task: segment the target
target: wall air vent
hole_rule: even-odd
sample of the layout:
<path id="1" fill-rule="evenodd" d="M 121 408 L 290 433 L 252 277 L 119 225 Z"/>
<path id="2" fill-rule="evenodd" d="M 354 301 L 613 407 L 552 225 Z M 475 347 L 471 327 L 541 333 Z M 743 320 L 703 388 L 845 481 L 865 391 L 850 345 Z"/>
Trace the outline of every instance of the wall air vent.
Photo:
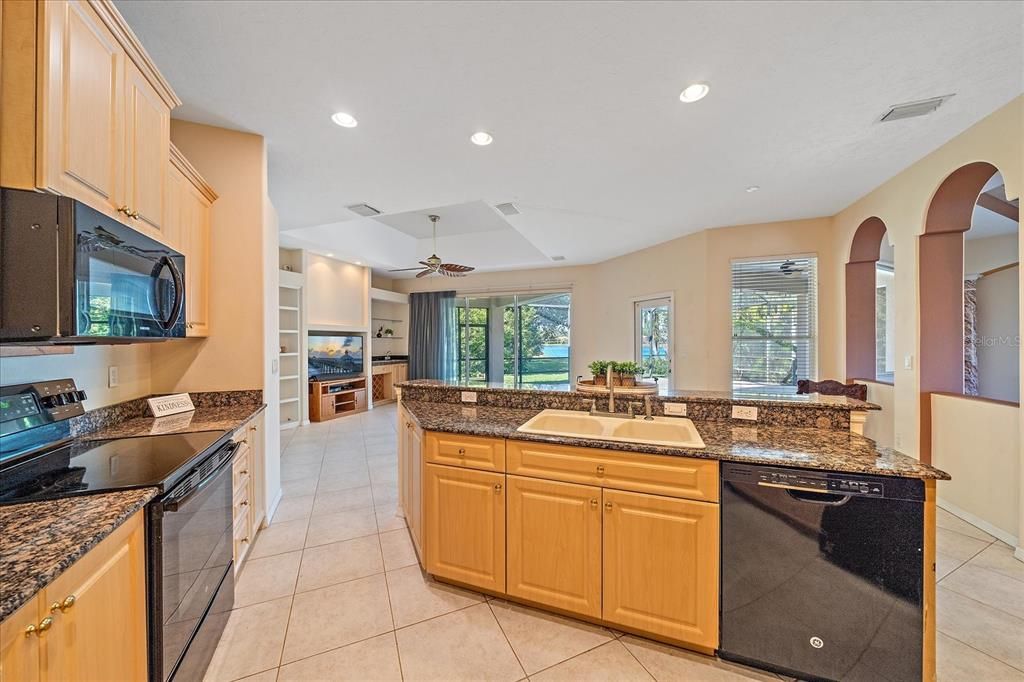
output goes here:
<path id="1" fill-rule="evenodd" d="M 501 213 L 506 216 L 518 215 L 521 213 L 517 206 L 514 203 L 509 202 L 496 205 L 495 204 L 495 208 Z"/>
<path id="2" fill-rule="evenodd" d="M 941 105 L 955 95 L 950 94 L 949 95 L 895 105 L 891 106 L 887 112 L 879 118 L 879 122 L 888 122 L 921 116 L 931 113 L 938 109 Z"/>
<path id="3" fill-rule="evenodd" d="M 553 255 L 555 256 L 551 256 L 551 260 L 554 261 L 562 261 L 566 260 L 566 257 L 561 255 Z"/>
<path id="4" fill-rule="evenodd" d="M 382 212 L 367 204 L 363 203 L 364 204 L 358 204 L 347 206 L 347 209 L 363 217 L 373 217 L 381 214 Z"/>

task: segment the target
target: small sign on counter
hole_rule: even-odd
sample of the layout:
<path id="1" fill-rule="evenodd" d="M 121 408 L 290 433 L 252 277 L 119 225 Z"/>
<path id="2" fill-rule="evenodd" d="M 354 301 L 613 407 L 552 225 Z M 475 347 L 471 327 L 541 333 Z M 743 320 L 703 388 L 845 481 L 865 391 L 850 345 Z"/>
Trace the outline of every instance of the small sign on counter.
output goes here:
<path id="1" fill-rule="evenodd" d="M 183 393 L 151 398 L 147 400 L 148 404 L 153 416 L 158 418 L 160 417 L 193 411 L 195 408 L 188 393 Z"/>

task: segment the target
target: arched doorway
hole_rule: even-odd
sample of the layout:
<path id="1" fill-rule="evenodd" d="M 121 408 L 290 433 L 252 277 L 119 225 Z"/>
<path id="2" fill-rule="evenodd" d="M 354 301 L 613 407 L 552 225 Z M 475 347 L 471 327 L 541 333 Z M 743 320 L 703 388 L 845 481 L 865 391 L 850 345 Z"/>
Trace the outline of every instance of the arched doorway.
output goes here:
<path id="1" fill-rule="evenodd" d="M 849 261 L 846 266 L 846 379 L 876 379 L 877 342 L 876 329 L 876 269 L 886 231 L 885 223 L 879 217 L 871 217 L 862 222 L 855 233 L 851 247 Z"/>
<path id="2" fill-rule="evenodd" d="M 929 205 L 923 233 L 919 238 L 919 325 L 920 457 L 923 462 L 931 462 L 931 394 L 937 392 L 964 393 L 964 233 L 971 228 L 974 208 L 985 185 L 999 170 L 988 162 L 975 162 L 957 169 L 941 183 Z"/>

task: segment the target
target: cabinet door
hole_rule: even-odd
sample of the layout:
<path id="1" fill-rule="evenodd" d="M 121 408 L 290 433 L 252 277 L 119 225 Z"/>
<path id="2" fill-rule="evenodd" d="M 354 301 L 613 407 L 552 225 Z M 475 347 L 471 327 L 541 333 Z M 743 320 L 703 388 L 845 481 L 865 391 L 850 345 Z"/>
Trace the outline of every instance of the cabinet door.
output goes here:
<path id="1" fill-rule="evenodd" d="M 510 595 L 597 618 L 601 618 L 601 488 L 512 476 L 507 476 L 507 591 Z"/>
<path id="2" fill-rule="evenodd" d="M 505 592 L 505 515 L 504 474 L 430 464 L 424 467 L 424 538 L 427 572 L 465 584 L 500 593 Z"/>
<path id="3" fill-rule="evenodd" d="M 186 247 L 186 236 L 184 229 L 182 210 L 185 194 L 185 186 L 188 181 L 185 176 L 170 162 L 168 166 L 164 191 L 162 229 L 162 242 L 180 252 L 185 253 Z M 188 273 L 188 268 L 186 264 L 186 278 Z"/>
<path id="4" fill-rule="evenodd" d="M 40 3 L 42 27 L 40 35 L 39 106 L 40 126 L 37 130 L 37 183 L 39 187 L 81 200 L 99 210 L 124 220 L 129 219 L 117 210 L 121 205 L 123 170 L 123 74 L 127 58 L 120 45 L 87 2 L 79 0 Z"/>
<path id="5" fill-rule="evenodd" d="M 43 590 L 43 604 L 67 604 L 73 596 L 73 604 L 55 613 L 53 627 L 46 633 L 42 662 L 42 679 L 65 682 L 81 680 L 143 680 L 147 672 L 146 606 L 143 516 L 141 510 L 96 547 L 86 554 Z"/>
<path id="6" fill-rule="evenodd" d="M 604 489 L 604 515 L 603 569 L 604 573 L 603 616 L 605 620 L 695 645 L 708 650 L 716 648 L 718 641 L 719 549 L 719 507 L 715 504 Z"/>
<path id="7" fill-rule="evenodd" d="M 209 288 L 210 266 L 210 205 L 189 182 L 186 187 L 187 207 L 188 252 L 186 256 L 186 306 L 187 336 L 205 337 L 209 335 Z"/>
<path id="8" fill-rule="evenodd" d="M 142 73 L 131 61 L 126 60 L 124 93 L 125 97 L 124 176 L 125 202 L 132 216 L 129 224 L 161 241 L 167 241 L 163 233 L 164 195 L 169 158 L 169 130 L 170 110 L 153 89 Z"/>
<path id="9" fill-rule="evenodd" d="M 27 633 L 27 628 L 37 627 L 40 622 L 40 596 L 37 595 L 0 623 L 0 682 L 34 682 L 40 678 L 40 635 Z"/>

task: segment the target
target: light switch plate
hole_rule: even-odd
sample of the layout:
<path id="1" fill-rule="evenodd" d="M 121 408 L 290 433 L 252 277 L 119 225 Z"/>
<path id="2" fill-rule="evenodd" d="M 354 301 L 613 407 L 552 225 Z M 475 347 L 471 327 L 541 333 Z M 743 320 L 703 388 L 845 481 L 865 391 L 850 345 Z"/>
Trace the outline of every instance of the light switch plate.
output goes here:
<path id="1" fill-rule="evenodd" d="M 108 388 L 113 388 L 119 386 L 119 370 L 118 366 L 108 366 Z"/>
<path id="2" fill-rule="evenodd" d="M 758 408 L 752 406 L 732 405 L 732 418 L 737 419 L 756 421 L 757 419 Z"/>
<path id="3" fill-rule="evenodd" d="M 461 402 L 476 403 L 477 401 L 477 393 L 470 391 L 461 391 Z"/>
<path id="4" fill-rule="evenodd" d="M 914 365 L 914 358 L 913 354 L 907 354 L 904 358 L 904 370 L 912 370 Z"/>
<path id="5" fill-rule="evenodd" d="M 666 402 L 663 405 L 665 416 L 676 416 L 683 417 L 687 416 L 687 407 L 686 403 Z"/>

